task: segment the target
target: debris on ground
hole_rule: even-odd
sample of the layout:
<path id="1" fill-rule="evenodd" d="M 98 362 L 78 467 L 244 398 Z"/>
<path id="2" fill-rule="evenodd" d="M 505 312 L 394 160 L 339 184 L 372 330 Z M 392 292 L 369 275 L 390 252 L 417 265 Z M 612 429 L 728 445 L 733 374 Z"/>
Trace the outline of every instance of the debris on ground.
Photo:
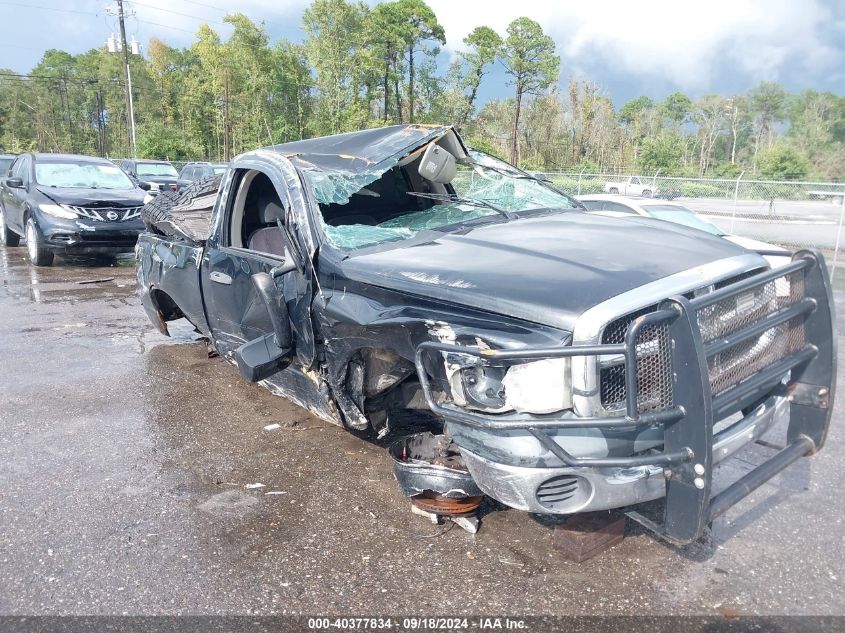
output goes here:
<path id="1" fill-rule="evenodd" d="M 106 278 L 94 279 L 81 280 L 76 283 L 80 285 L 93 284 L 104 283 L 114 281 L 114 277 L 110 277 Z"/>

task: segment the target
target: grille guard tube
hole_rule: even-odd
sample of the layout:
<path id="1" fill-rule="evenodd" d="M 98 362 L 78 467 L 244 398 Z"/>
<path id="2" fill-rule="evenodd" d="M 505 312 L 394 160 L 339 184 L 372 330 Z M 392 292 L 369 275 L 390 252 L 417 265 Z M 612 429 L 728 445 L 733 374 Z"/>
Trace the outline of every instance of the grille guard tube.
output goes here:
<path id="1" fill-rule="evenodd" d="M 753 395 L 755 390 L 770 389 L 786 372 L 791 372 L 790 388 L 798 385 L 801 398 L 791 404 L 788 437 L 792 455 L 812 453 L 823 445 L 832 411 L 836 354 L 831 288 L 824 259 L 816 250 L 796 252 L 790 264 L 760 273 L 693 299 L 677 296 L 666 299 L 657 310 L 635 319 L 627 330 L 624 343 L 501 350 L 425 341 L 416 348 L 415 363 L 420 384 L 429 408 L 452 424 L 491 430 L 524 429 L 569 467 L 628 467 L 664 465 L 667 479 L 666 509 L 662 526 L 631 510 L 627 514 L 674 543 L 686 543 L 697 539 L 715 514 L 710 510 L 713 463 L 712 455 L 714 415 L 724 409 L 726 401 Z M 625 416 L 561 418 L 559 414 L 545 415 L 515 414 L 485 414 L 435 402 L 424 359 L 428 353 L 452 353 L 503 363 L 582 356 L 625 355 Z M 747 340 L 773 326 L 798 317 L 806 320 L 806 345 L 713 399 L 708 370 L 708 353 L 728 348 L 732 342 Z M 705 344 L 697 318 L 698 310 L 802 270 L 804 277 L 804 298 L 799 303 L 743 326 L 724 339 Z M 545 431 L 549 429 L 595 428 L 637 429 L 658 425 L 664 429 L 663 450 L 621 458 L 575 458 L 559 446 Z M 637 337 L 644 327 L 664 323 L 669 327 L 673 381 L 673 406 L 661 410 L 638 412 Z M 754 487 L 761 485 L 795 460 L 774 459 L 759 466 Z M 747 494 L 751 486 L 737 486 L 725 497 L 719 497 L 718 514 L 723 512 Z M 817 398 L 807 397 L 806 392 L 815 390 Z"/>

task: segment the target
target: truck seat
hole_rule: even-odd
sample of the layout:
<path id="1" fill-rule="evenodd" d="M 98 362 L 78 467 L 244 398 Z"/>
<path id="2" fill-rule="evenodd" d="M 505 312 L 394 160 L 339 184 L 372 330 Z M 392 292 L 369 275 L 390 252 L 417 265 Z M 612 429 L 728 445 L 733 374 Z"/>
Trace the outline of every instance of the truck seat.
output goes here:
<path id="1" fill-rule="evenodd" d="M 265 203 L 260 215 L 263 222 L 264 226 L 255 230 L 250 234 L 248 242 L 248 249 L 260 252 L 281 256 L 285 256 L 285 249 L 283 237 L 281 231 L 276 223 L 277 218 L 284 218 L 284 210 L 280 204 L 276 201 L 271 199 Z"/>
<path id="2" fill-rule="evenodd" d="M 278 226 L 274 226 L 276 225 L 255 230 L 250 236 L 248 246 L 249 250 L 275 255 L 282 257 L 285 255 L 285 248 L 282 233 Z"/>

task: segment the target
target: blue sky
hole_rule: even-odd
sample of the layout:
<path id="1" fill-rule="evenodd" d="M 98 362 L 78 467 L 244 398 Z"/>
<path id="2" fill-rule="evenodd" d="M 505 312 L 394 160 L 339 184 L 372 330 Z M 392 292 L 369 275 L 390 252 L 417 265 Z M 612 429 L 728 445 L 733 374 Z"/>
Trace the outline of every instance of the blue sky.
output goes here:
<path id="1" fill-rule="evenodd" d="M 446 30 L 447 45 L 440 57 L 444 69 L 470 29 L 483 23 L 503 33 L 510 20 L 524 14 L 538 21 L 555 40 L 562 62 L 561 80 L 585 76 L 600 84 L 617 105 L 643 93 L 657 100 L 678 89 L 696 97 L 712 91 L 726 95 L 743 92 L 763 80 L 777 80 L 794 92 L 810 88 L 845 94 L 845 2 L 838 0 L 713 0 L 706 3 L 683 0 L 577 0 L 428 0 Z M 14 21 L 6 19 L 0 32 L 0 65 L 22 73 L 30 70 L 47 48 L 60 48 L 76 54 L 101 44 L 116 29 L 116 20 L 104 10 L 110 0 L 32 0 L 0 0 L 0 12 L 14 15 Z M 207 21 L 225 37 L 230 30 L 219 22 L 233 6 L 256 21 L 264 21 L 271 39 L 301 40 L 301 15 L 307 0 L 239 0 L 126 0 L 134 15 L 128 22 L 128 34 L 144 44 L 153 36 L 178 46 L 188 45 L 200 23 Z M 483 100 L 511 95 L 506 76 L 499 68 L 490 75 L 479 96 Z"/>

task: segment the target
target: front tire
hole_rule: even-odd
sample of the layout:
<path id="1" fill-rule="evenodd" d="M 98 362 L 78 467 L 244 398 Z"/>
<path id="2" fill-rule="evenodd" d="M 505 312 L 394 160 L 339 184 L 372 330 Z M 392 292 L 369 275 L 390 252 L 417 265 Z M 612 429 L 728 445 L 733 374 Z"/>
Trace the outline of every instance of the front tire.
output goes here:
<path id="1" fill-rule="evenodd" d="M 28 218 L 26 225 L 26 233 L 27 251 L 31 262 L 36 266 L 52 266 L 54 259 L 54 253 L 45 246 L 40 232 L 36 226 L 32 218 Z"/>
<path id="2" fill-rule="evenodd" d="M 19 236 L 8 228 L 5 217 L 5 211 L 1 204 L 0 207 L 0 245 L 11 247 L 18 247 L 20 240 L 20 236 Z"/>
<path id="3" fill-rule="evenodd" d="M 619 189 L 615 187 L 613 187 L 609 189 L 609 193 L 612 194 L 617 194 L 619 193 Z"/>
<path id="4" fill-rule="evenodd" d="M 651 190 L 650 190 L 647 189 L 642 192 L 642 197 L 647 198 L 652 198 L 653 196 L 653 194 Z"/>

